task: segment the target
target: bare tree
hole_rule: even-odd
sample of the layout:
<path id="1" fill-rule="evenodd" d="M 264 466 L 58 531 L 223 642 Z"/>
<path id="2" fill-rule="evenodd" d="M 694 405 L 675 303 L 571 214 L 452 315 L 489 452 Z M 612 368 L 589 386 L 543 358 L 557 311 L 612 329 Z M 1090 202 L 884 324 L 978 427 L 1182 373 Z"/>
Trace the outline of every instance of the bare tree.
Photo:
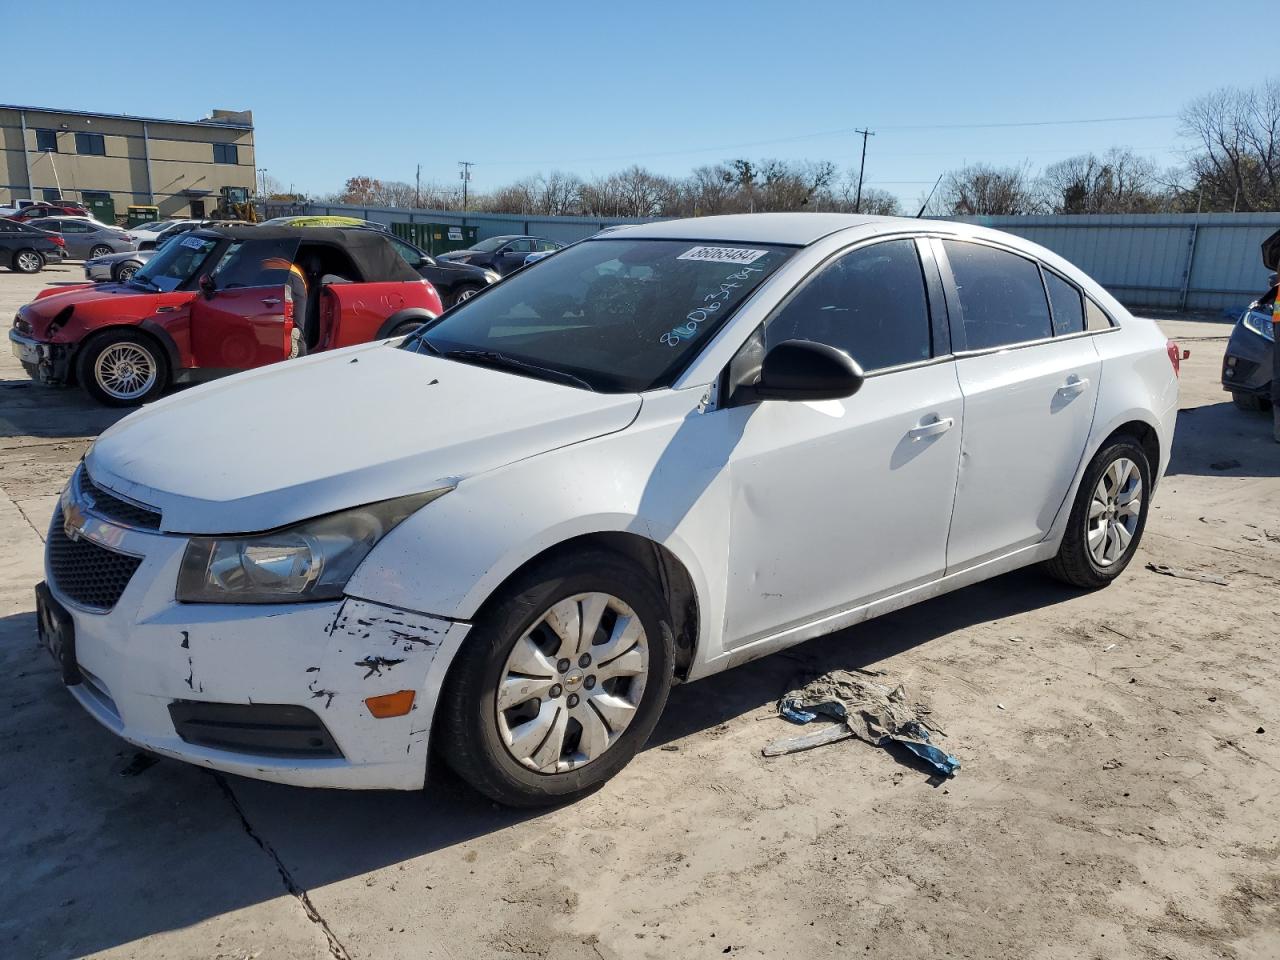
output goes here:
<path id="1" fill-rule="evenodd" d="M 1158 212 L 1169 207 L 1168 191 L 1161 183 L 1156 166 L 1150 159 L 1138 156 L 1129 149 L 1113 147 L 1100 158 L 1092 153 L 1074 156 L 1047 166 L 1040 177 L 1040 189 L 1043 202 L 1052 212 L 1066 214 Z"/>
<path id="2" fill-rule="evenodd" d="M 1256 88 L 1224 88 L 1197 99 L 1187 106 L 1180 115 L 1181 132 L 1197 141 L 1197 148 L 1188 158 L 1189 172 L 1198 206 L 1208 210 L 1276 210 L 1280 205 L 1280 78 L 1272 78 Z"/>
<path id="3" fill-rule="evenodd" d="M 985 164 L 974 164 L 947 174 L 940 189 L 943 207 L 952 215 L 1015 215 L 1033 213 L 1036 207 L 1028 165 L 1004 168 L 995 168 Z"/>

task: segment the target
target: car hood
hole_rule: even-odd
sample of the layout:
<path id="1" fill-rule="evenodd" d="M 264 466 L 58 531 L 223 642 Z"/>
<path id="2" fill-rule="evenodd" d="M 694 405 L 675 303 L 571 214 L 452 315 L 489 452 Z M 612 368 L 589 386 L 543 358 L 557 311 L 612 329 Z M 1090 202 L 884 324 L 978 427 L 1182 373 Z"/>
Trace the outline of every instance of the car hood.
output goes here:
<path id="1" fill-rule="evenodd" d="M 135 261 L 146 262 L 155 254 L 155 250 L 140 251 L 136 250 L 110 254 L 96 258 L 89 262 L 105 264 L 112 264 L 130 260 Z M 136 293 L 142 293 L 142 291 L 133 290 Z"/>
<path id="2" fill-rule="evenodd" d="M 485 256 L 479 251 L 468 249 L 450 251 L 434 256 L 438 260 L 454 260 L 459 258 L 477 256 Z"/>
<path id="3" fill-rule="evenodd" d="M 85 464 L 97 484 L 161 510 L 163 531 L 196 534 L 226 534 L 266 530 L 342 509 L 462 482 L 470 476 L 561 447 L 624 429 L 639 414 L 641 398 L 632 394 L 603 394 L 396 349 L 382 341 L 261 368 L 175 395 L 142 409 L 106 431 L 90 449 Z"/>
<path id="4" fill-rule="evenodd" d="M 121 322 L 132 323 L 153 313 L 160 294 L 117 283 L 99 284 L 90 282 L 66 288 L 54 288 L 43 292 L 33 301 L 20 308 L 18 315 L 29 322 L 37 336 L 44 336 L 48 323 L 68 307 L 83 307 L 103 305 L 102 309 L 108 309 L 112 317 Z"/>

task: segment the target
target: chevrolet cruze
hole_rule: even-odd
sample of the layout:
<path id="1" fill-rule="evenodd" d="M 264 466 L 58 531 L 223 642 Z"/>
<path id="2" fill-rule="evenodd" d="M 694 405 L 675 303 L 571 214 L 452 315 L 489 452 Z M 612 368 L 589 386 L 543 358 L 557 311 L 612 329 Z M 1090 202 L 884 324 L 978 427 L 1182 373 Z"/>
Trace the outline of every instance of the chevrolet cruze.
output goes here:
<path id="1" fill-rule="evenodd" d="M 963 224 L 818 214 L 707 217 L 630 226 L 569 247 L 408 335 L 250 371 L 149 405 L 101 435 L 63 491 L 47 538 L 46 583 L 37 587 L 40 631 L 76 700 L 106 727 L 146 750 L 213 768 L 292 784 L 352 788 L 421 788 L 432 749 L 480 791 L 506 804 L 533 805 L 580 797 L 619 772 L 651 733 L 673 682 L 689 682 L 863 620 L 1031 563 L 1085 590 L 1108 585 L 1132 558 L 1169 455 L 1177 408 L 1177 348 L 1061 257 L 1014 236 Z"/>

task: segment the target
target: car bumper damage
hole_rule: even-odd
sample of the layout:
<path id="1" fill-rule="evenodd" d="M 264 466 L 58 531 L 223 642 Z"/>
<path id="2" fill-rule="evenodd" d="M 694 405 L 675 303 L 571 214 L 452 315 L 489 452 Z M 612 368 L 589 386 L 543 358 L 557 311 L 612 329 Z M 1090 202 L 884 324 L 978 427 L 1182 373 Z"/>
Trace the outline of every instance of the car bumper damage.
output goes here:
<path id="1" fill-rule="evenodd" d="M 11 329 L 9 333 L 9 338 L 13 355 L 23 363 L 35 368 L 35 378 L 40 382 L 53 385 L 60 385 L 68 382 L 72 352 L 72 345 L 42 342 L 23 335 Z"/>
<path id="2" fill-rule="evenodd" d="M 76 501 L 64 494 L 48 536 L 45 583 L 36 591 L 41 636 L 60 665 L 69 691 L 93 718 L 126 741 L 157 754 L 226 772 L 293 785 L 355 789 L 420 789 L 423 785 L 432 712 L 447 658 L 436 661 L 441 650 L 455 647 L 469 625 L 353 598 L 317 603 L 265 605 L 184 604 L 173 599 L 173 586 L 187 539 L 117 526 L 77 513 Z"/>

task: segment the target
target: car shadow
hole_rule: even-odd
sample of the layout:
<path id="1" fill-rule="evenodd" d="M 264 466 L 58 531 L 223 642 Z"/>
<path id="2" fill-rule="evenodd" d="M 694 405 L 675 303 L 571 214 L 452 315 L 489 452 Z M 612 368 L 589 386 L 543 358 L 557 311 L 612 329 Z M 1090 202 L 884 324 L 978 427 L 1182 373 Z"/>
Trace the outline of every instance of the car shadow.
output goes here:
<path id="1" fill-rule="evenodd" d="M 1179 421 L 1195 417 L 1196 429 L 1176 429 L 1167 475 L 1181 475 L 1256 477 L 1280 477 L 1280 445 L 1273 440 L 1271 411 L 1253 412 L 1239 410 L 1230 399 L 1215 403 L 1184 408 L 1179 411 Z"/>
<path id="2" fill-rule="evenodd" d="M 0 379 L 0 439 L 13 437 L 54 439 L 75 438 L 91 439 L 137 408 L 112 408 L 101 406 L 89 398 L 82 390 L 71 387 L 52 387 L 37 383 L 24 377 L 20 379 L 11 375 L 7 379 Z"/>
<path id="3" fill-rule="evenodd" d="M 49 657 L 34 642 L 34 616 L 29 613 L 0 618 L 0 702 L 9 707 L 0 721 L 0 799 L 13 826 L 0 835 L 0 859 L 7 882 L 0 886 L 0 955 L 64 958 L 104 950 L 282 897 L 287 881 L 308 891 L 437 852 L 542 817 L 552 825 L 565 814 L 553 810 L 517 811 L 501 808 L 476 794 L 437 759 L 431 760 L 426 793 L 311 790 L 217 775 L 171 760 L 150 764 L 84 714 L 61 687 Z M 661 722 L 646 749 L 659 748 L 770 706 L 796 682 L 828 670 L 864 668 L 973 624 L 1063 602 L 1077 594 L 1030 571 L 1019 571 L 789 649 L 708 679 L 675 688 Z M 909 756 L 898 760 L 927 777 L 928 769 Z M 761 736 L 761 743 L 786 734 L 782 726 Z"/>

